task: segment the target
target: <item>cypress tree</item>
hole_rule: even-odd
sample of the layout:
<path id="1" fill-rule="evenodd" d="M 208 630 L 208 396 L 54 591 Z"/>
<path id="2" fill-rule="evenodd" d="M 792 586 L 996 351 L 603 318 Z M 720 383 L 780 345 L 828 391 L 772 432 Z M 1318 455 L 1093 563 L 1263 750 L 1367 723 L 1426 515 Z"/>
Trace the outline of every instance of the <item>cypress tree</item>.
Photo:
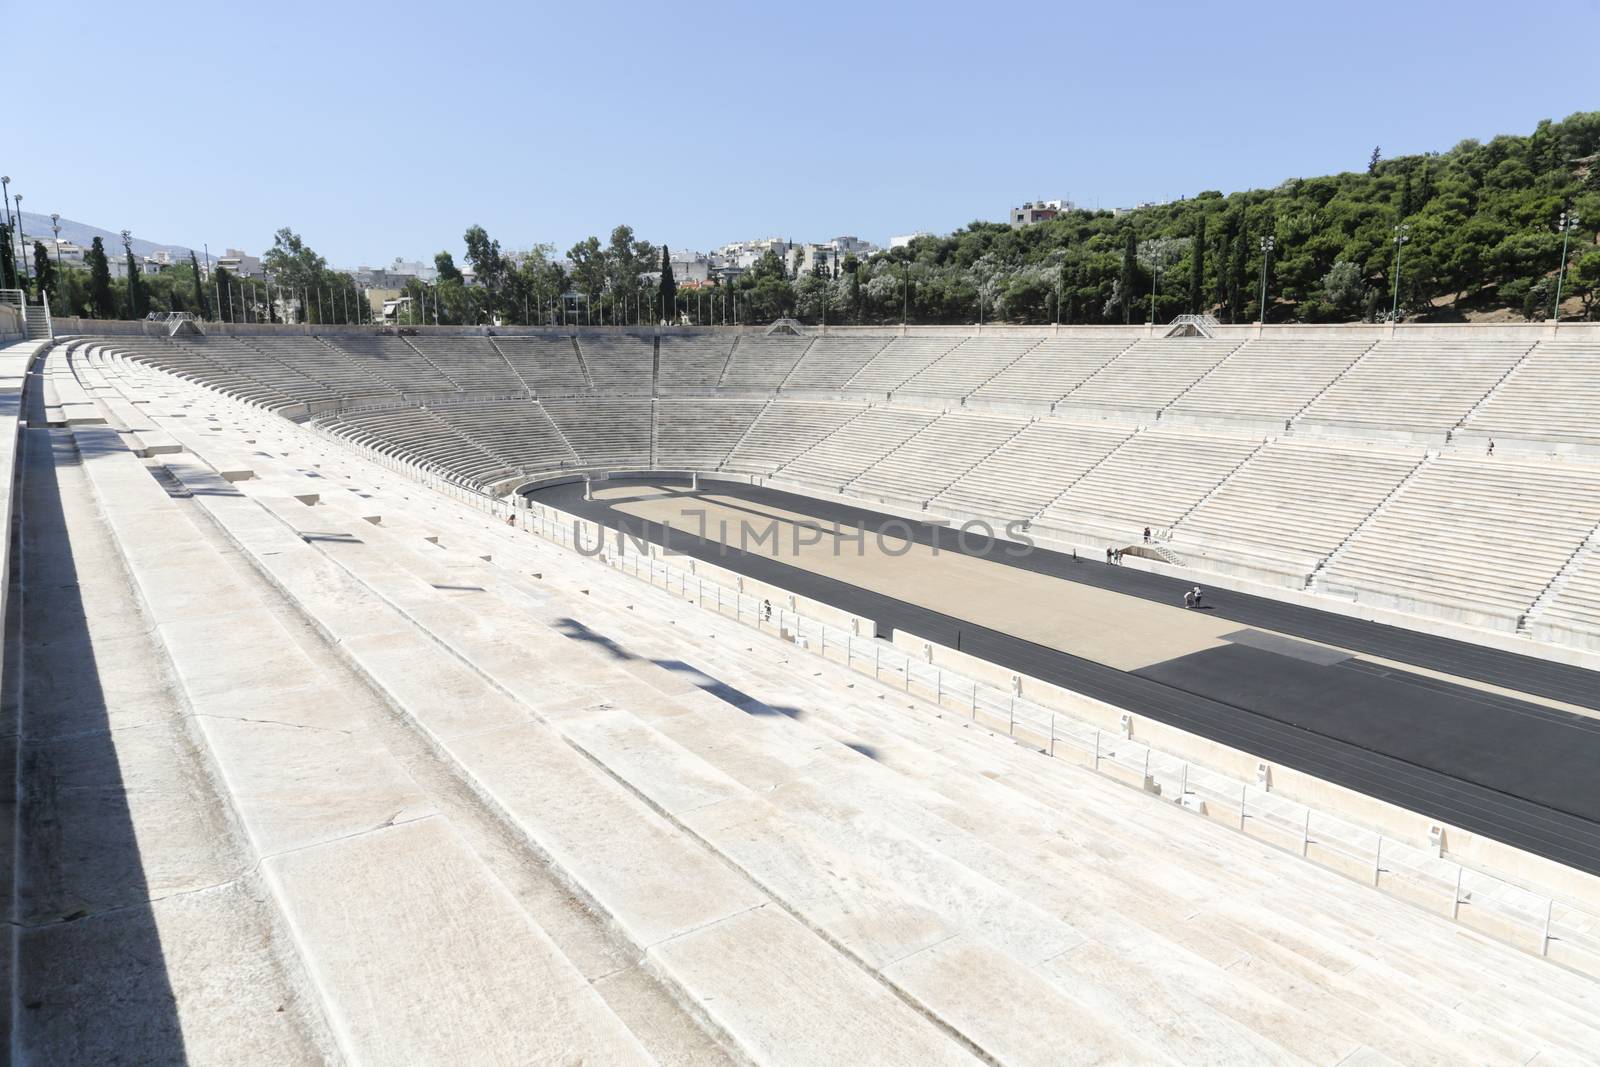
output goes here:
<path id="1" fill-rule="evenodd" d="M 1137 238 L 1131 226 L 1126 231 L 1124 251 L 1118 285 L 1118 292 L 1122 310 L 1124 324 L 1130 324 L 1135 290 L 1137 285 Z"/>
<path id="2" fill-rule="evenodd" d="M 1411 176 L 1408 170 L 1403 179 L 1398 212 L 1400 221 L 1408 218 L 1413 212 Z"/>
<path id="3" fill-rule="evenodd" d="M 662 245 L 661 274 L 659 286 L 662 314 L 670 323 L 675 317 L 675 302 L 677 294 L 677 286 L 672 269 L 668 246 Z"/>
<path id="4" fill-rule="evenodd" d="M 133 253 L 129 250 L 126 254 L 128 281 L 128 305 L 129 317 L 136 320 L 142 319 L 148 314 L 149 308 L 148 294 L 143 282 L 142 275 Z"/>
<path id="5" fill-rule="evenodd" d="M 201 273 L 195 254 L 191 251 L 191 265 L 193 277 L 193 297 L 197 313 L 202 318 L 209 318 L 207 301 L 202 283 Z"/>
<path id="6" fill-rule="evenodd" d="M 1229 300 L 1231 315 L 1230 321 L 1236 321 L 1245 313 L 1245 302 L 1243 298 L 1248 260 L 1247 233 L 1242 221 L 1235 236 L 1231 268 Z"/>
<path id="7" fill-rule="evenodd" d="M 115 309 L 108 261 L 103 245 L 102 238 L 95 236 L 87 257 L 90 273 L 90 303 L 93 315 L 98 318 L 110 318 L 115 316 Z"/>
<path id="8" fill-rule="evenodd" d="M 45 246 L 42 241 L 36 239 L 33 251 L 34 259 L 34 268 L 36 283 L 41 294 L 48 290 L 54 297 L 56 284 L 54 265 Z"/>
<path id="9" fill-rule="evenodd" d="M 1231 307 L 1229 303 L 1229 290 L 1231 235 L 1229 229 L 1225 226 L 1218 235 L 1216 252 L 1217 258 L 1215 295 L 1213 303 L 1218 307 L 1221 314 L 1231 324 L 1233 320 Z"/>
<path id="10" fill-rule="evenodd" d="M 1191 313 L 1198 314 L 1204 310 L 1204 287 L 1206 236 L 1206 217 L 1202 213 L 1198 220 L 1195 234 L 1193 238 L 1191 251 L 1190 306 Z"/>
<path id="11" fill-rule="evenodd" d="M 214 273 L 214 280 L 218 297 L 217 317 L 218 321 L 227 322 L 233 319 L 233 305 L 232 278 L 225 269 L 219 266 Z"/>
<path id="12" fill-rule="evenodd" d="M 20 288 L 20 277 L 15 262 L 14 243 L 12 237 L 12 226 L 8 223 L 0 222 L 0 235 L 4 236 L 0 243 L 0 285 L 10 288 Z"/>

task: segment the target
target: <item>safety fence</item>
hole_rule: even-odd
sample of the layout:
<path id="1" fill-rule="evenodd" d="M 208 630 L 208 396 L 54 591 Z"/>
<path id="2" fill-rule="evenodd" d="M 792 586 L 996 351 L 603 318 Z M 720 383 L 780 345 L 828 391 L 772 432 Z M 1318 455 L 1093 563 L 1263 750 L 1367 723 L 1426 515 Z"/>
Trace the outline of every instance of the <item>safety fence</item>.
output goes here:
<path id="1" fill-rule="evenodd" d="M 1132 737 L 1133 716 L 1121 714 L 1121 730 L 1107 730 L 999 687 L 927 661 L 900 646 L 806 616 L 779 600 L 756 596 L 694 572 L 688 557 L 678 566 L 655 545 L 638 543 L 609 531 L 602 541 L 593 524 L 532 501 L 496 502 L 503 513 L 515 507 L 527 529 L 658 588 L 951 711 L 1050 757 L 1073 763 L 1452 920 L 1519 948 L 1600 978 L 1600 917 L 1578 906 L 1459 863 L 1431 850 L 1375 831 L 1273 792 L 1268 777 L 1247 782 L 1165 752 Z"/>

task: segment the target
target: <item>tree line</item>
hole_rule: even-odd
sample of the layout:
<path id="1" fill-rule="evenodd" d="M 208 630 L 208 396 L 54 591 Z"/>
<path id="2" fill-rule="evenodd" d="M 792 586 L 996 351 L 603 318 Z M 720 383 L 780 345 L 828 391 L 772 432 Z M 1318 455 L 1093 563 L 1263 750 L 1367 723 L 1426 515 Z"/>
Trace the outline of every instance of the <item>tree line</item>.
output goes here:
<path id="1" fill-rule="evenodd" d="M 1216 191 L 1128 212 L 1077 210 L 1022 228 L 979 220 L 946 236 L 917 238 L 907 246 L 797 273 L 792 262 L 769 250 L 747 271 L 690 289 L 673 277 L 670 253 L 619 224 L 605 242 L 591 235 L 560 255 L 549 243 L 510 253 L 477 224 L 462 235 L 470 281 L 449 250 L 435 255 L 435 281 L 408 280 L 396 318 L 401 324 L 545 324 L 764 323 L 780 317 L 839 324 L 1015 322 L 1084 324 L 1166 322 L 1179 313 L 1209 313 L 1226 322 L 1368 322 L 1389 316 L 1442 321 L 1482 318 L 1544 319 L 1554 313 L 1559 284 L 1563 316 L 1594 318 L 1600 311 L 1600 111 L 1540 123 L 1530 135 L 1463 141 L 1448 151 L 1384 159 L 1376 148 L 1363 169 L 1226 195 Z M 370 319 L 355 284 L 285 227 L 262 259 L 278 291 L 220 272 L 206 285 L 194 260 L 155 275 L 111 279 L 98 238 L 81 269 L 54 270 L 41 241 L 33 247 L 36 284 L 50 291 L 57 313 L 117 318 L 178 309 L 214 318 L 335 322 Z M 8 240 L 0 273 L 16 276 Z"/>

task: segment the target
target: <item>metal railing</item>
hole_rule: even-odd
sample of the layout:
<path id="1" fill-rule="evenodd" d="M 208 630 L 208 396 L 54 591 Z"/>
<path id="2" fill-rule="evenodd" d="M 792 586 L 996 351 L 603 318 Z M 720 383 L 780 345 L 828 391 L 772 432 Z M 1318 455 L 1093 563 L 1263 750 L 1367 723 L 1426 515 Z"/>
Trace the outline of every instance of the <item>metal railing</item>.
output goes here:
<path id="1" fill-rule="evenodd" d="M 528 500 L 514 505 L 499 500 L 499 511 L 516 507 L 526 529 L 709 610 L 772 635 L 905 692 L 967 715 L 970 721 L 1032 747 L 1045 756 L 1070 762 L 1112 779 L 1516 947 L 1600 977 L 1600 916 L 1575 904 L 1530 889 L 1273 792 L 1268 778 L 1253 783 L 1186 760 L 1132 738 L 1133 716 L 1122 714 L 1122 730 L 1112 731 L 1026 699 L 1019 694 L 919 658 L 899 646 L 811 618 L 781 603 L 743 592 L 659 558 L 653 545 L 642 551 L 610 530 L 602 549 L 580 538 L 572 515 Z"/>

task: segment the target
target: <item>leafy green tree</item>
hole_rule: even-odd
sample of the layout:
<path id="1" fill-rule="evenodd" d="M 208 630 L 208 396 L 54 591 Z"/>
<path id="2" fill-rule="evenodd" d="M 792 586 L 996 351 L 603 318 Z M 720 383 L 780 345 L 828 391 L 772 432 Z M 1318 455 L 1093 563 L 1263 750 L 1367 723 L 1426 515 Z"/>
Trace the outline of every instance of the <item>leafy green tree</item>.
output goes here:
<path id="1" fill-rule="evenodd" d="M 116 313 L 108 260 L 104 248 L 102 238 L 95 236 L 86 257 L 90 273 L 89 297 L 93 315 L 98 318 L 112 318 Z"/>
<path id="2" fill-rule="evenodd" d="M 465 232 L 466 259 L 473 269 L 476 283 L 484 290 L 483 308 L 492 316 L 502 310 L 501 306 L 509 264 L 502 252 L 498 241 L 491 239 L 483 227 L 474 225 Z"/>

